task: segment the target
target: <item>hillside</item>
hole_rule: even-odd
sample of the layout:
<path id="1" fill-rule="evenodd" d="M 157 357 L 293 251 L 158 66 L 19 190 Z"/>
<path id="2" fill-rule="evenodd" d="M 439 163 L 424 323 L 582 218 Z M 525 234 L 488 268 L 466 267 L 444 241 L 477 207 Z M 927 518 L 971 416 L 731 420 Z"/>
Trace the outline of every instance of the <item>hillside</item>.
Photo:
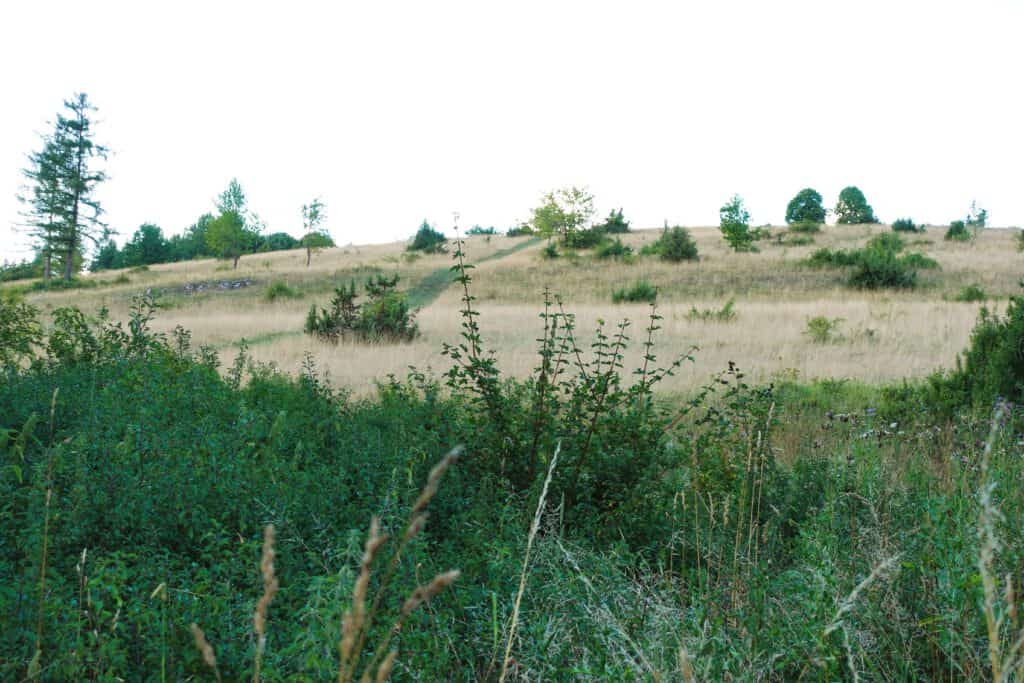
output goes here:
<path id="1" fill-rule="evenodd" d="M 246 256 L 236 272 L 210 260 L 88 276 L 75 288 L 0 297 L 0 647 L 2 680 L 248 680 L 657 681 L 1014 680 L 1001 672 L 1024 672 L 1018 577 L 1024 552 L 1021 476 L 1024 298 L 1016 297 L 1018 253 L 1012 231 L 984 231 L 975 242 L 947 243 L 938 227 L 907 238 L 900 253 L 884 226 L 830 227 L 803 247 L 762 240 L 757 253 L 731 254 L 713 229 L 693 230 L 702 260 L 671 265 L 651 255 L 606 262 L 585 251 L 543 259 L 541 240 L 475 237 L 466 242 L 479 318 L 464 313 L 448 255 L 408 256 L 401 244 L 338 248 L 319 254 L 307 270 L 301 251 Z M 375 274 L 398 274 L 424 333 L 411 344 L 326 344 L 301 332 L 309 305 L 325 305 L 335 286 Z M 919 263 L 916 287 L 870 291 L 849 288 L 850 269 L 899 267 Z M 642 278 L 658 289 L 660 319 L 649 322 L 646 304 L 612 304 L 613 292 Z M 1000 315 L 988 315 L 961 295 L 968 284 L 986 291 Z M 556 302 L 543 316 L 543 289 L 561 292 L 570 319 Z M 624 238 L 638 251 L 660 236 L 643 230 Z M 632 338 L 629 350 L 620 354 L 621 329 Z M 951 372 L 908 383 L 941 367 Z"/>
<path id="2" fill-rule="evenodd" d="M 874 382 L 923 376 L 950 366 L 965 345 L 981 304 L 954 301 L 964 287 L 977 284 L 997 303 L 1019 290 L 1020 258 L 1013 231 L 989 229 L 973 243 L 947 242 L 940 227 L 906 237 L 908 248 L 935 259 L 941 269 L 921 271 L 916 290 L 868 292 L 847 288 L 841 271 L 809 268 L 803 262 L 818 248 L 847 249 L 862 246 L 871 236 L 888 231 L 886 226 L 827 226 L 810 245 L 792 247 L 771 239 L 759 242 L 760 253 L 732 253 L 715 227 L 692 229 L 702 259 L 696 263 L 670 264 L 646 255 L 631 263 L 597 260 L 587 251 L 554 260 L 541 259 L 542 241 L 523 237 L 471 237 L 466 240 L 466 256 L 477 268 L 471 273 L 484 336 L 504 371 L 522 379 L 532 370 L 544 288 L 563 298 L 567 311 L 575 313 L 582 338 L 588 339 L 599 319 L 612 323 L 629 318 L 635 338 L 649 314 L 647 304 L 612 304 L 612 291 L 642 278 L 658 288 L 659 313 L 664 317 L 656 344 L 666 353 L 699 345 L 698 359 L 660 386 L 662 392 L 688 392 L 734 360 L 754 379 L 845 377 Z M 255 360 L 275 363 L 284 371 L 296 373 L 307 353 L 339 384 L 363 394 L 371 390 L 373 380 L 405 372 L 409 365 L 438 371 L 448 367 L 440 355 L 441 343 L 454 341 L 459 334 L 461 293 L 450 285 L 450 255 L 409 255 L 403 243 L 333 248 L 315 256 L 309 269 L 301 250 L 243 256 L 236 272 L 223 262 L 208 260 L 152 266 L 146 271 L 110 271 L 86 277 L 104 283 L 94 288 L 31 294 L 29 301 L 47 310 L 71 304 L 92 312 L 105 305 L 115 318 L 125 318 L 132 295 L 151 289 L 159 292 L 162 306 L 155 325 L 166 332 L 179 325 L 192 332 L 194 343 L 214 345 L 227 365 L 244 337 Z M 311 304 L 327 306 L 333 287 L 377 273 L 398 274 L 418 313 L 422 337 L 403 345 L 328 344 L 302 334 L 303 322 Z M 818 316 L 837 321 L 836 342 L 816 343 L 807 333 L 807 320 Z M 728 321 L 693 319 L 691 309 L 716 311 L 732 300 L 736 316 Z M 623 241 L 637 250 L 657 239 L 661 230 L 644 230 L 625 235 Z M 267 302 L 267 287 L 285 282 L 298 296 Z M 638 361 L 643 352 L 634 338 L 626 366 Z M 227 290 L 216 287 L 222 281 L 242 281 L 246 286 Z M 204 291 L 187 292 L 185 287 L 206 284 Z"/>

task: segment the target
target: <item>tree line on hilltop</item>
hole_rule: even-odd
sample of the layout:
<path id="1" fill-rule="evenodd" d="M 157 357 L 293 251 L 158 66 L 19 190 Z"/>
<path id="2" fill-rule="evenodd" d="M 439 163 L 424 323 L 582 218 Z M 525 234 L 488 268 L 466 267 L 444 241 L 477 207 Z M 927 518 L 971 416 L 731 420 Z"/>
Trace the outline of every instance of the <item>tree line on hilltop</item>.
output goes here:
<path id="1" fill-rule="evenodd" d="M 97 188 L 108 176 L 99 166 L 108 156 L 108 148 L 96 142 L 92 115 L 96 110 L 85 93 L 79 93 L 65 101 L 51 132 L 43 135 L 41 148 L 29 154 L 25 186 L 17 198 L 24 204 L 22 230 L 31 240 L 36 255 L 30 260 L 0 266 L 0 281 L 41 277 L 46 283 L 57 276 L 68 282 L 87 264 L 92 271 L 133 267 L 211 257 L 231 260 L 235 269 L 242 254 L 305 248 L 307 267 L 315 251 L 335 244 L 324 224 L 327 212 L 320 198 L 302 206 L 302 238 L 283 232 L 267 233 L 265 223 L 248 207 L 246 195 L 236 178 L 215 200 L 215 212 L 206 212 L 181 234 L 167 236 L 157 224 L 143 223 L 120 248 L 113 239 L 115 232 L 103 220 L 104 210 L 97 197 Z M 612 210 L 604 221 L 595 221 L 594 198 L 587 189 L 569 186 L 546 193 L 527 220 L 505 231 L 508 236 L 532 235 L 548 240 L 542 256 L 557 259 L 559 246 L 568 249 L 594 249 L 598 257 L 630 258 L 633 251 L 616 236 L 631 229 L 622 209 Z M 750 228 L 750 214 L 737 194 L 719 209 L 722 238 L 737 252 L 757 252 L 754 242 L 771 236 L 765 228 Z M 821 194 L 811 187 L 800 190 L 787 205 L 785 219 L 792 233 L 817 232 L 828 216 Z M 842 189 L 832 213 L 838 225 L 879 223 L 863 192 L 854 185 Z M 660 240 L 644 249 L 672 262 L 697 259 L 697 248 L 685 228 L 666 224 Z M 411 240 L 409 250 L 428 252 L 443 250 L 446 236 L 425 220 Z M 986 227 L 987 211 L 973 204 L 966 220 L 952 221 L 946 239 L 965 240 L 973 235 L 968 229 Z M 924 229 L 906 217 L 893 222 L 894 231 L 918 231 Z M 496 228 L 476 225 L 467 234 L 489 236 L 497 234 Z"/>

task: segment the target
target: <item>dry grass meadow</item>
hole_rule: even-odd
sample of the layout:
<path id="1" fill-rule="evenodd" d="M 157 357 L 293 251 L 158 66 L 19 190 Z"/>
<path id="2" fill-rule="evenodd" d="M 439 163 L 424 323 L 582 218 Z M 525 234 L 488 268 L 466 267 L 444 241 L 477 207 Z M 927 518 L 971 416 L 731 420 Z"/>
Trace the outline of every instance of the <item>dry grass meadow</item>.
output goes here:
<path id="1" fill-rule="evenodd" d="M 922 376 L 952 365 L 967 341 L 981 305 L 953 301 L 958 290 L 971 283 L 983 287 L 995 304 L 1019 290 L 1021 257 L 1013 230 L 985 230 L 974 243 L 944 242 L 944 228 L 933 227 L 923 234 L 904 236 L 910 248 L 938 260 L 942 270 L 920 272 L 920 286 L 911 292 L 864 292 L 845 288 L 841 271 L 809 269 L 800 263 L 818 247 L 847 248 L 858 246 L 887 226 L 827 226 L 811 246 L 787 247 L 770 240 L 759 242 L 760 254 L 730 253 L 716 228 L 692 228 L 702 258 L 698 263 L 670 264 L 645 256 L 630 264 L 595 260 L 587 253 L 549 261 L 540 257 L 541 243 L 527 238 L 469 237 L 465 251 L 470 262 L 479 264 L 472 273 L 484 337 L 505 371 L 523 378 L 534 366 L 543 289 L 562 295 L 567 311 L 576 314 L 580 339 L 588 341 L 599 319 L 610 328 L 623 318 L 630 319 L 633 344 L 626 361 L 636 363 L 642 354 L 639 344 L 648 313 L 647 305 L 613 305 L 612 290 L 644 278 L 659 288 L 659 312 L 664 317 L 656 351 L 663 361 L 695 345 L 700 349 L 695 360 L 661 387 L 662 392 L 686 392 L 734 360 L 756 381 L 781 376 L 805 379 L 825 377 L 879 381 Z M 252 357 L 294 373 L 308 352 L 336 384 L 363 395 L 390 373 L 403 377 L 409 365 L 440 374 L 448 365 L 440 353 L 442 343 L 456 341 L 460 332 L 459 289 L 445 285 L 440 271 L 451 265 L 450 255 L 407 257 L 402 243 L 383 245 L 338 247 L 316 255 L 307 269 L 303 250 L 245 256 L 236 272 L 213 260 L 154 266 L 143 272 L 124 271 L 128 281 L 114 284 L 117 272 L 90 276 L 110 283 L 96 288 L 31 294 L 30 301 L 46 310 L 72 304 L 93 311 L 105 305 L 115 318 L 126 318 L 130 297 L 148 289 L 160 290 L 165 307 L 156 322 L 163 331 L 180 326 L 192 331 L 194 343 L 215 345 L 227 363 L 235 356 L 240 339 L 247 339 Z M 422 337 L 406 345 L 325 344 L 302 334 L 302 323 L 311 304 L 327 305 L 333 287 L 351 278 L 362 279 L 373 272 L 400 273 L 402 287 L 427 304 L 418 313 Z M 840 320 L 838 341 L 815 344 L 805 332 L 807 320 L 818 315 Z M 686 317 L 691 308 L 718 308 L 733 298 L 737 317 L 731 322 L 693 322 Z M 184 284 L 250 278 L 254 284 L 237 290 L 184 294 Z M 270 302 L 264 296 L 267 286 L 283 280 L 301 296 Z M 659 230 L 641 230 L 624 236 L 624 241 L 637 248 L 658 238 Z"/>

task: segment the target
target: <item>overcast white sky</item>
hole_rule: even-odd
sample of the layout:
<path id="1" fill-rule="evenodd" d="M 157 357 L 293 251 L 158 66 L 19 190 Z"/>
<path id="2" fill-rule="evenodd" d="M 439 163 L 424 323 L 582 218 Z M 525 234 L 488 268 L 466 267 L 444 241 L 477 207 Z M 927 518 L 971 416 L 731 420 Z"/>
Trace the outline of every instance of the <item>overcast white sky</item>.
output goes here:
<path id="1" fill-rule="evenodd" d="M 734 192 L 745 197 L 754 224 L 782 222 L 787 201 L 803 186 L 818 188 L 829 207 L 846 184 L 859 185 L 884 221 L 904 215 L 935 224 L 963 216 L 975 198 L 996 225 L 1024 225 L 1024 4 L 1021 0 L 805 2 L 388 2 L 62 2 L 35 0 L 0 5 L 0 59 L 4 96 L 0 111 L 0 260 L 28 254 L 16 231 L 20 170 L 66 98 L 84 90 L 99 108 L 97 139 L 113 150 L 101 196 L 109 222 L 125 239 L 142 222 L 155 222 L 168 233 L 180 232 L 206 210 L 234 176 L 271 231 L 300 232 L 300 205 L 319 195 L 327 204 L 330 229 L 338 243 L 388 241 L 410 236 L 424 217 L 448 230 L 454 210 L 463 224 L 506 226 L 526 217 L 544 191 L 570 184 L 589 186 L 601 214 L 621 205 L 635 226 L 718 224 L 718 207 Z"/>

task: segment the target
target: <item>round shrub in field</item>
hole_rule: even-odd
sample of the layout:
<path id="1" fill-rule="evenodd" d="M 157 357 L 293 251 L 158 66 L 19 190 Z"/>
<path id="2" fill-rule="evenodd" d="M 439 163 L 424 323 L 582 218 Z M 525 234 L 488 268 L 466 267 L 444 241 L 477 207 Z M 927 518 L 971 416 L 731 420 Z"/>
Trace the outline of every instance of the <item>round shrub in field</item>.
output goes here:
<path id="1" fill-rule="evenodd" d="M 893 250 L 875 247 L 865 249 L 861 252 L 853 271 L 848 280 L 848 284 L 853 287 L 867 289 L 898 288 L 909 289 L 915 287 L 917 283 L 917 272 L 906 265 Z"/>
<path id="2" fill-rule="evenodd" d="M 670 229 L 666 227 L 654 248 L 662 260 L 673 262 L 691 261 L 699 258 L 697 246 L 695 242 L 687 229 L 676 225 Z"/>
<path id="3" fill-rule="evenodd" d="M 923 225 L 917 225 L 909 218 L 901 218 L 894 221 L 891 226 L 893 231 L 898 232 L 924 232 L 925 229 Z"/>

